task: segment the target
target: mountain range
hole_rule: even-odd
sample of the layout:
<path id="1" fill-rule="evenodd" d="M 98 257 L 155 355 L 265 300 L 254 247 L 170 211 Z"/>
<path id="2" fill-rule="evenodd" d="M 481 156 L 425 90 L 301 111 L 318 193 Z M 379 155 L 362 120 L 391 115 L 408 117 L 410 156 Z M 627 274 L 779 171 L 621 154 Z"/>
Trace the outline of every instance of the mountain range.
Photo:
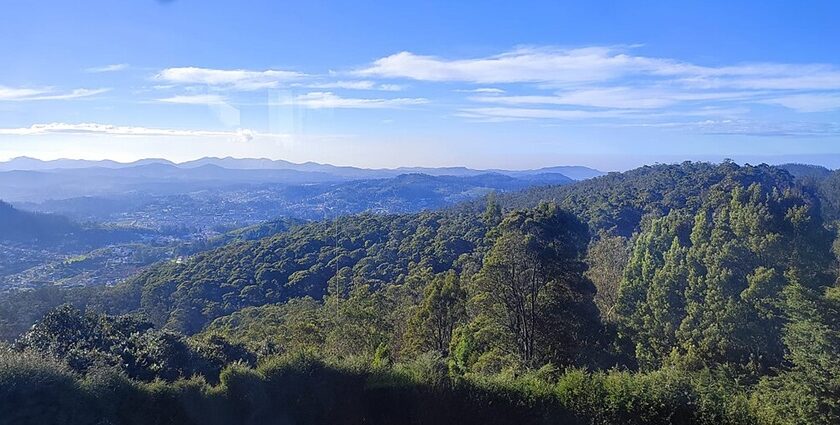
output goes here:
<path id="1" fill-rule="evenodd" d="M 89 160 L 67 159 L 43 160 L 27 157 L 17 157 L 5 162 L 0 162 L 0 171 L 39 171 L 95 168 L 106 169 L 122 169 L 153 165 L 165 165 L 180 169 L 193 169 L 211 166 L 233 170 L 287 170 L 310 173 L 321 173 L 345 179 L 365 179 L 394 177 L 401 174 L 420 173 L 435 176 L 472 176 L 490 173 L 502 174 L 517 177 L 536 174 L 555 173 L 562 174 L 574 180 L 582 180 L 603 175 L 602 171 L 582 166 L 558 166 L 524 170 L 487 169 L 483 170 L 464 167 L 402 167 L 390 169 L 384 168 L 372 169 L 347 166 L 339 166 L 312 162 L 300 163 L 262 158 L 205 157 L 195 160 L 177 163 L 165 159 L 151 158 L 125 163 L 109 160 Z"/>

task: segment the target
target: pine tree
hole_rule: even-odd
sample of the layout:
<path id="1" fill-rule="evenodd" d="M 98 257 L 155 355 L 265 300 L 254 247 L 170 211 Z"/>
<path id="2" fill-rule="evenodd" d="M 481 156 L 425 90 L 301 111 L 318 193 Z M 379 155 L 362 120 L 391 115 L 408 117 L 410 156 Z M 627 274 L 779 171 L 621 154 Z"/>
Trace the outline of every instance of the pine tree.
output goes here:
<path id="1" fill-rule="evenodd" d="M 831 239 L 808 195 L 794 191 L 767 190 L 757 183 L 745 188 L 737 185 L 727 190 L 714 190 L 690 221 L 685 214 L 675 212 L 651 222 L 637 240 L 620 293 L 619 310 L 624 330 L 636 342 L 638 360 L 644 368 L 656 368 L 670 359 L 692 368 L 727 364 L 759 373 L 781 365 L 784 353 L 782 330 L 786 320 L 782 310 L 784 299 L 783 291 L 790 283 L 788 277 L 790 270 L 808 270 L 802 281 L 811 282 L 813 288 L 826 283 L 831 262 L 829 246 Z M 687 238 L 685 229 L 691 227 Z"/>
<path id="2" fill-rule="evenodd" d="M 787 359 L 793 365 L 790 369 L 778 376 L 764 379 L 759 385 L 753 399 L 754 406 L 760 420 L 767 423 L 794 424 L 840 424 L 840 287 L 834 287 L 822 293 L 820 289 L 813 289 L 800 284 L 793 272 L 791 277 L 796 283 L 786 289 L 786 308 L 791 320 L 785 327 L 784 341 L 788 349 Z"/>

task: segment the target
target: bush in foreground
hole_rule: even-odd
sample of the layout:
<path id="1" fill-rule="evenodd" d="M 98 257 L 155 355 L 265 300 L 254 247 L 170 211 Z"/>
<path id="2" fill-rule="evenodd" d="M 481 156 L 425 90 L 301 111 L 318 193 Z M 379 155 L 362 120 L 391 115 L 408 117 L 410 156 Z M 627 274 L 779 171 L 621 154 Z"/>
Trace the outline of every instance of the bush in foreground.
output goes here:
<path id="1" fill-rule="evenodd" d="M 399 365 L 371 370 L 353 370 L 327 364 L 317 359 L 304 356 L 289 356 L 269 359 L 255 368 L 240 364 L 229 365 L 221 374 L 219 384 L 214 386 L 199 377 L 170 382 L 158 381 L 146 383 L 131 380 L 115 369 L 94 370 L 83 376 L 54 361 L 34 354 L 5 351 L 0 358 L 0 424 L 290 424 L 384 424 L 405 423 L 428 424 L 589 424 L 635 423 L 640 424 L 709 424 L 754 422 L 747 402 L 748 394 L 720 383 L 729 381 L 710 372 L 688 374 L 672 369 L 643 375 L 618 371 L 591 373 L 579 370 L 560 372 L 547 368 L 518 377 L 452 378 L 426 380 L 419 371 L 429 369 L 430 365 Z"/>

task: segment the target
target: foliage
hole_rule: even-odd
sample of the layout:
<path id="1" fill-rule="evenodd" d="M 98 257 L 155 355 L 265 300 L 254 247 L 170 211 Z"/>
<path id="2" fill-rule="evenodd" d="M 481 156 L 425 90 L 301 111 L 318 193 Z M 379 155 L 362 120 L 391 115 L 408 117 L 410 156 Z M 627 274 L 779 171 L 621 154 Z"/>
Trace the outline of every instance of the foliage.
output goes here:
<path id="1" fill-rule="evenodd" d="M 615 324 L 618 319 L 616 308 L 620 287 L 630 254 L 628 239 L 603 233 L 590 243 L 587 255 L 588 268 L 585 276 L 590 279 L 595 287 L 596 293 L 594 300 L 603 321 L 608 324 Z"/>
<path id="2" fill-rule="evenodd" d="M 796 282 L 786 289 L 788 294 L 786 308 L 793 319 L 785 328 L 785 343 L 788 349 L 788 359 L 794 366 L 779 376 L 766 378 L 759 387 L 753 401 L 757 406 L 757 410 L 768 423 L 786 423 L 833 424 L 840 422 L 840 287 L 832 287 L 823 293 Z"/>
<path id="3" fill-rule="evenodd" d="M 422 302 L 415 311 L 410 324 L 410 337 L 414 346 L 421 352 L 433 350 L 446 357 L 449 353 L 449 347 L 455 328 L 466 319 L 466 291 L 462 288 L 459 276 L 452 271 L 434 277 L 426 286 Z"/>
<path id="4" fill-rule="evenodd" d="M 354 282 L 364 282 L 377 287 L 387 284 L 404 282 L 412 264 L 423 264 L 438 272 L 466 267 L 482 249 L 486 226 L 472 214 L 428 213 L 413 215 L 381 215 L 365 214 L 341 218 L 334 221 L 313 223 L 260 241 L 235 243 L 194 257 L 182 264 L 164 264 L 143 273 L 113 291 L 113 296 L 124 296 L 129 298 L 120 302 L 130 310 L 138 306 L 155 324 L 190 333 L 197 332 L 214 319 L 247 307 L 281 302 L 298 297 L 322 298 L 328 293 L 328 281 L 349 288 Z"/>
<path id="5" fill-rule="evenodd" d="M 675 355 L 690 363 L 706 366 L 729 364 L 765 371 L 781 365 L 783 355 L 782 330 L 786 320 L 782 310 L 784 288 L 789 286 L 791 272 L 807 273 L 806 280 L 816 287 L 831 282 L 827 272 L 831 264 L 830 249 L 831 236 L 824 228 L 810 197 L 793 190 L 781 191 L 754 184 L 746 188 L 738 187 L 713 192 L 694 216 L 675 211 L 663 218 L 654 220 L 637 239 L 620 293 L 619 307 L 622 323 L 636 345 L 636 354 L 641 364 L 649 369 L 658 367 Z"/>
<path id="6" fill-rule="evenodd" d="M 510 353 L 518 356 L 525 365 L 532 366 L 551 360 L 567 363 L 577 361 L 581 350 L 586 346 L 587 325 L 597 322 L 592 297 L 595 291 L 590 282 L 583 277 L 585 266 L 583 260 L 588 234 L 586 227 L 573 216 L 558 209 L 554 204 L 543 204 L 534 210 L 510 213 L 501 223 L 493 245 L 484 260 L 484 265 L 476 280 L 475 302 L 499 328 L 503 329 Z"/>
<path id="7" fill-rule="evenodd" d="M 115 317 L 92 313 L 85 314 L 71 306 L 65 305 L 47 313 L 44 318 L 16 341 L 15 349 L 21 351 L 36 351 L 60 359 L 74 371 L 83 373 L 93 369 L 107 367 L 119 369 L 131 378 L 146 381 L 161 379 L 170 381 L 199 374 L 211 381 L 216 381 L 223 366 L 238 361 L 254 364 L 256 357 L 241 346 L 230 343 L 218 336 L 209 336 L 200 340 L 190 341 L 181 335 L 168 331 L 155 330 L 150 323 L 128 316 Z"/>
<path id="8" fill-rule="evenodd" d="M 723 377 L 708 373 L 691 375 L 669 370 L 648 374 L 617 372 L 589 373 L 578 369 L 555 375 L 549 370 L 518 377 L 471 380 L 453 380 L 434 371 L 441 364 L 432 356 L 422 356 L 412 365 L 398 365 L 389 370 L 351 370 L 304 356 L 290 356 L 268 359 L 255 369 L 234 363 L 223 371 L 218 385 L 212 386 L 199 379 L 188 379 L 171 382 L 136 383 L 110 371 L 99 371 L 83 376 L 74 374 L 58 363 L 30 354 L 6 352 L 0 355 L 0 407 L 2 424 L 74 423 L 154 424 L 159 423 L 199 424 L 355 424 L 359 423 L 380 424 L 407 423 L 428 424 L 544 424 L 557 423 L 580 424 L 695 424 L 750 423 L 753 417 L 745 401 L 745 394 L 722 383 Z"/>
<path id="9" fill-rule="evenodd" d="M 719 165 L 699 162 L 685 162 L 681 164 L 660 164 L 642 167 L 622 173 L 614 173 L 580 182 L 573 185 L 536 187 L 519 192 L 499 195 L 498 201 L 507 208 L 530 208 L 542 202 L 554 202 L 562 208 L 572 213 L 588 224 L 593 233 L 605 231 L 615 235 L 627 237 L 638 231 L 646 216 L 662 217 L 675 210 L 697 210 L 712 188 L 725 189 L 737 186 L 747 187 L 753 183 L 759 183 L 766 187 L 776 187 L 783 190 L 794 185 L 793 178 L 784 170 L 766 165 L 752 166 L 739 166 L 729 161 Z"/>
<path id="10" fill-rule="evenodd" d="M 1 316 L 22 315 L 3 324 L 7 333 L 59 302 L 72 302 L 88 312 L 66 305 L 49 312 L 10 347 L 0 347 L 0 412 L 10 408 L 16 423 L 313 423 L 498 423 L 827 424 L 840 422 L 840 288 L 837 284 L 837 237 L 828 218 L 827 173 L 794 166 L 798 180 L 780 168 L 686 163 L 648 167 L 562 188 L 488 197 L 481 207 L 406 215 L 361 215 L 302 225 L 258 241 L 240 240 L 176 264 L 162 264 L 106 291 L 48 291 L 16 296 L 0 306 Z M 558 201 L 530 204 L 536 195 Z M 36 410 L 42 401 L 56 407 Z"/>

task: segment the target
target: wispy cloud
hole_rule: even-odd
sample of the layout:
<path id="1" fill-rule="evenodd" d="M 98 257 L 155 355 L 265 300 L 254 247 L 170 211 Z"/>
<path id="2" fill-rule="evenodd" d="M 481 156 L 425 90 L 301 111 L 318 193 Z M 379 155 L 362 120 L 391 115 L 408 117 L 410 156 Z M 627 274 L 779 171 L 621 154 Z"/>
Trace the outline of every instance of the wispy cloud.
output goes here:
<path id="1" fill-rule="evenodd" d="M 330 92 L 312 92 L 305 94 L 296 96 L 285 99 L 280 102 L 281 105 L 298 106 L 311 109 L 345 108 L 362 109 L 370 109 L 393 108 L 414 105 L 420 105 L 428 103 L 428 99 L 422 98 L 349 98 L 341 97 Z"/>
<path id="2" fill-rule="evenodd" d="M 305 74 L 293 71 L 277 70 L 254 71 L 250 70 L 226 70 L 191 67 L 180 67 L 178 68 L 168 68 L 161 71 L 154 78 L 158 80 L 170 83 L 189 85 L 204 85 L 212 87 L 247 91 L 279 87 L 283 83 L 299 80 L 305 77 Z"/>
<path id="3" fill-rule="evenodd" d="M 403 86 L 395 84 L 380 84 L 374 81 L 368 80 L 338 80 L 340 81 L 324 82 L 315 82 L 300 84 L 302 86 L 318 89 L 340 89 L 363 90 L 398 91 L 402 90 Z"/>
<path id="4" fill-rule="evenodd" d="M 314 83 L 305 84 L 306 87 L 326 89 L 342 88 L 343 89 L 370 90 L 374 89 L 376 85 L 375 82 L 368 80 L 357 80 L 355 81 L 341 81 Z"/>
<path id="5" fill-rule="evenodd" d="M 835 134 L 836 124 L 797 123 L 795 116 L 840 110 L 840 65 L 823 64 L 741 63 L 709 66 L 671 58 L 642 55 L 635 46 L 601 46 L 573 48 L 543 47 L 519 47 L 490 56 L 447 58 L 405 51 L 381 58 L 358 69 L 308 74 L 291 70 L 218 69 L 195 67 L 170 67 L 159 71 L 145 90 L 160 90 L 150 100 L 157 103 L 210 106 L 227 129 L 239 126 L 240 111 L 235 105 L 281 105 L 312 109 L 372 109 L 405 108 L 433 103 L 445 113 L 473 121 L 545 121 L 541 125 L 555 124 L 550 122 L 587 121 L 581 125 L 672 127 L 703 134 L 806 135 Z M 52 87 L 0 87 L 0 101 L 57 100 L 94 96 L 109 89 L 58 90 Z M 110 134 L 92 124 L 74 125 L 52 123 L 14 131 L 79 132 Z M 116 64 L 86 70 L 90 72 L 111 72 L 125 69 L 126 65 Z M 130 135 L 132 127 L 113 127 L 114 135 Z M 773 124 L 768 118 L 770 109 L 787 121 Z M 269 100 L 258 90 L 282 88 Z M 418 95 L 395 97 L 409 85 Z M 212 133 L 219 137 L 230 137 L 230 132 Z"/>
<path id="6" fill-rule="evenodd" d="M 91 73 L 96 73 L 115 72 L 124 70 L 128 69 L 129 65 L 124 63 L 118 64 L 112 64 L 98 67 L 94 67 L 88 68 L 84 71 Z"/>
<path id="7" fill-rule="evenodd" d="M 547 119 L 570 120 L 577 120 L 599 118 L 612 118 L 626 116 L 629 111 L 613 110 L 598 111 L 584 110 L 570 110 L 534 108 L 485 107 L 487 108 L 465 108 L 460 111 L 458 116 L 469 118 L 484 118 L 507 119 L 521 120 L 526 119 Z"/>
<path id="8" fill-rule="evenodd" d="M 714 68 L 695 67 L 692 72 L 685 73 L 681 78 L 676 81 L 690 87 L 707 88 L 723 88 L 761 90 L 819 90 L 840 89 L 840 68 L 832 65 L 815 64 L 811 65 L 765 64 L 743 65 Z"/>
<path id="9" fill-rule="evenodd" d="M 769 90 L 840 89 L 840 68 L 832 65 L 816 64 L 801 65 L 783 64 L 745 64 L 717 67 L 703 66 L 667 58 L 648 57 L 630 54 L 628 49 L 601 46 L 566 49 L 552 47 L 520 48 L 494 56 L 466 59 L 447 59 L 402 52 L 376 60 L 369 66 L 356 71 L 357 75 L 445 82 L 462 82 L 479 84 L 496 83 L 544 83 L 566 85 L 613 81 L 628 76 L 666 79 L 689 86 L 705 88 L 725 88 Z"/>
<path id="10" fill-rule="evenodd" d="M 121 126 L 108 124 L 90 123 L 47 123 L 43 124 L 35 124 L 29 127 L 11 128 L 0 128 L 0 136 L 28 136 L 58 134 L 71 135 L 101 135 L 130 137 L 134 136 L 173 137 L 221 137 L 241 141 L 247 141 L 257 137 L 275 137 L 283 138 L 289 136 L 282 134 L 260 133 L 247 129 L 239 129 L 231 131 L 215 130 L 193 130 L 153 128 L 134 126 Z"/>
<path id="11" fill-rule="evenodd" d="M 388 91 L 401 91 L 405 89 L 405 86 L 397 84 L 380 84 L 378 87 L 379 90 Z"/>
<path id="12" fill-rule="evenodd" d="M 648 110 L 647 114 L 635 113 L 640 118 L 668 114 L 691 115 L 684 111 L 713 116 L 716 110 L 747 110 L 757 104 L 775 105 L 799 112 L 822 112 L 840 110 L 840 66 L 825 64 L 750 63 L 721 66 L 706 66 L 669 58 L 653 57 L 633 54 L 635 48 L 602 46 L 566 49 L 548 46 L 519 48 L 496 55 L 472 58 L 447 58 L 417 54 L 405 51 L 378 59 L 368 66 L 355 71 L 356 75 L 372 78 L 405 79 L 428 82 L 459 83 L 475 85 L 506 84 L 507 93 L 493 87 L 459 88 L 454 91 L 473 94 L 466 101 L 499 106 L 489 107 L 460 108 L 456 115 L 472 119 L 478 117 L 501 119 L 586 119 L 592 117 L 615 117 L 627 115 L 616 110 Z"/>
<path id="13" fill-rule="evenodd" d="M 49 91 L 45 89 L 43 89 L 16 88 L 0 86 L 0 100 L 17 100 L 30 98 L 42 95 Z"/>
<path id="14" fill-rule="evenodd" d="M 16 88 L 0 86 L 0 101 L 27 101 L 50 100 L 65 100 L 79 98 L 88 97 L 104 93 L 111 90 L 107 88 L 91 89 L 80 88 L 69 91 L 57 91 L 52 88 Z"/>
<path id="15" fill-rule="evenodd" d="M 461 93 L 470 93 L 488 95 L 497 95 L 504 94 L 505 90 L 497 88 L 489 87 L 479 87 L 481 88 L 469 89 L 458 89 L 454 91 Z"/>
<path id="16" fill-rule="evenodd" d="M 215 105 L 224 104 L 226 103 L 226 99 L 222 96 L 215 94 L 201 94 L 197 95 L 177 95 L 165 98 L 157 99 L 157 102 L 179 104 Z"/>
<path id="17" fill-rule="evenodd" d="M 822 112 L 836 110 L 840 109 L 840 93 L 820 94 L 809 93 L 807 94 L 801 94 L 781 96 L 763 100 L 762 103 L 775 105 L 779 105 L 801 112 Z"/>
<path id="18" fill-rule="evenodd" d="M 762 94 L 755 92 L 695 92 L 665 88 L 604 87 L 606 88 L 590 88 L 560 92 L 553 95 L 486 96 L 471 97 L 472 100 L 487 103 L 496 103 L 510 105 L 570 105 L 605 108 L 655 109 L 671 106 L 682 102 L 697 101 L 726 101 L 750 99 Z"/>
<path id="19" fill-rule="evenodd" d="M 410 52 L 402 52 L 376 60 L 373 64 L 355 72 L 359 75 L 412 79 L 426 81 L 457 81 L 482 84 L 493 83 L 554 82 L 577 83 L 608 80 L 631 72 L 660 70 L 675 66 L 667 61 L 636 57 L 616 52 L 612 49 L 600 47 L 577 49 L 523 48 L 491 57 L 468 59 L 445 59 L 433 56 L 418 55 Z"/>
<path id="20" fill-rule="evenodd" d="M 598 120 L 599 123 L 609 125 L 622 126 L 621 122 L 634 121 L 630 126 L 636 126 L 635 123 L 679 117 L 737 117 L 749 112 L 749 109 L 736 107 L 730 108 L 724 108 L 713 106 L 690 109 L 672 110 L 653 110 L 641 108 L 633 109 L 614 108 L 610 109 L 569 109 L 509 107 L 482 107 L 462 108 L 453 115 L 476 121 L 491 122 L 534 120 L 540 119 L 569 121 Z"/>
<path id="21" fill-rule="evenodd" d="M 683 132 L 690 132 L 709 135 L 732 135 L 770 137 L 835 137 L 840 136 L 840 124 L 831 123 L 751 120 L 747 119 L 708 119 L 710 120 L 679 122 L 637 123 L 626 123 L 617 126 L 632 127 L 641 127 L 671 129 Z"/>

